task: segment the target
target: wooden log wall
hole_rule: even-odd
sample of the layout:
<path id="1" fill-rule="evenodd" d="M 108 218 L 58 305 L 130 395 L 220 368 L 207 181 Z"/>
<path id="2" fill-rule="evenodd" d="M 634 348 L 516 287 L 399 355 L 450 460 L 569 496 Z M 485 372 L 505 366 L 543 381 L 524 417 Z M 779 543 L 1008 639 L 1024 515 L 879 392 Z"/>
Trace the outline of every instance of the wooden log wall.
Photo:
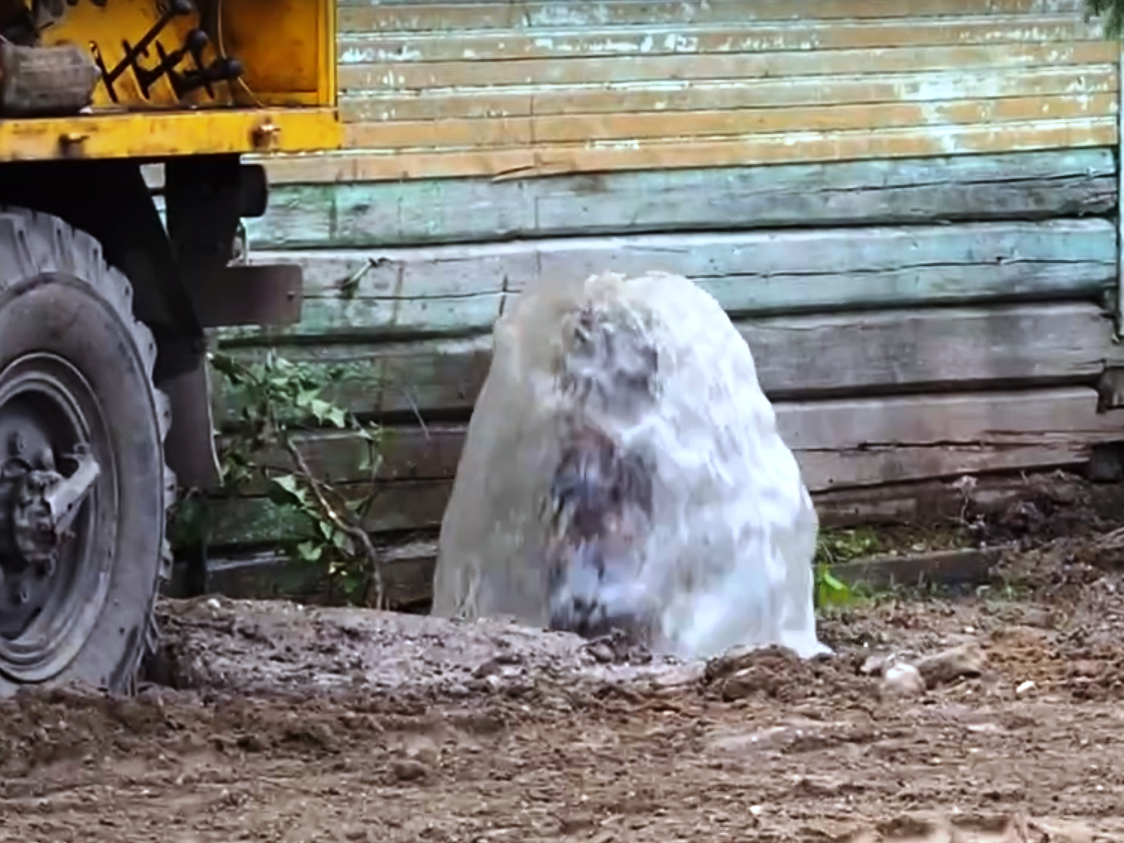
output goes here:
<path id="1" fill-rule="evenodd" d="M 1082 19 L 1082 0 L 658 0 L 446 2 L 344 0 L 339 6 L 341 103 L 351 145 L 346 153 L 269 161 L 275 186 L 269 214 L 249 227 L 254 259 L 299 261 L 307 271 L 303 321 L 289 330 L 227 330 L 220 345 L 250 359 L 273 347 L 322 371 L 334 399 L 390 428 L 381 494 L 366 524 L 385 543 L 427 548 L 440 523 L 469 415 L 488 366 L 491 324 L 527 283 L 612 269 L 630 273 L 659 268 L 693 277 L 725 306 L 754 351 L 761 381 L 827 519 L 917 510 L 888 503 L 887 488 L 924 489 L 965 474 L 1022 471 L 1083 463 L 1096 443 L 1124 440 L 1124 414 L 1098 411 L 1097 380 L 1121 358 L 1108 309 L 1117 283 L 1117 120 L 1119 47 Z M 217 553 L 255 553 L 294 531 L 258 489 L 224 510 Z M 318 471 L 358 490 L 359 444 L 345 434 L 312 433 L 306 445 Z M 230 418 L 236 397 L 217 394 L 219 417 Z M 425 598 L 406 589 L 398 603 Z M 399 552 L 411 565 L 426 554 Z"/>

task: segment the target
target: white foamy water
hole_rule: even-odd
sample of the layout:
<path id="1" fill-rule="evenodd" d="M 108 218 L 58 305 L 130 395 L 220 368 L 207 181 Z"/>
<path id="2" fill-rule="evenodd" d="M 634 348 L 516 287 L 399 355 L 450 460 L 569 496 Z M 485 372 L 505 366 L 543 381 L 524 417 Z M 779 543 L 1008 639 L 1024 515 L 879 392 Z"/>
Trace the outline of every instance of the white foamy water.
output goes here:
<path id="1" fill-rule="evenodd" d="M 708 658 L 734 646 L 781 644 L 806 657 L 828 650 L 816 638 L 812 590 L 817 518 L 794 457 L 777 433 L 774 411 L 758 385 L 752 353 L 717 302 L 691 281 L 662 272 L 629 279 L 612 273 L 570 282 L 545 281 L 531 287 L 495 326 L 495 356 L 474 412 L 442 528 L 434 589 L 434 615 L 467 618 L 509 616 L 532 625 L 627 618 L 648 627 L 656 649 L 689 658 Z"/>

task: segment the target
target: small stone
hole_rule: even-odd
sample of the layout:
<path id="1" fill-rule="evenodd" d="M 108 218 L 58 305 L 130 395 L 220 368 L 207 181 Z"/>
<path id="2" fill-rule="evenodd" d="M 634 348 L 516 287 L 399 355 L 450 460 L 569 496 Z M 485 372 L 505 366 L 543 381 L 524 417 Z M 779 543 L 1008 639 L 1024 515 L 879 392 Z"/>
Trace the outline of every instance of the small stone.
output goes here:
<path id="1" fill-rule="evenodd" d="M 218 599 L 212 597 L 207 600 L 206 604 L 210 609 L 214 610 L 218 610 L 222 607 Z"/>
<path id="2" fill-rule="evenodd" d="M 885 653 L 875 653 L 868 656 L 860 668 L 860 673 L 869 676 L 879 676 L 883 674 L 888 667 L 892 665 L 893 661 L 893 654 Z"/>
<path id="3" fill-rule="evenodd" d="M 975 643 L 967 643 L 915 661 L 914 666 L 920 673 L 929 687 L 947 684 L 964 677 L 979 676 L 982 672 L 986 657 Z"/>
<path id="4" fill-rule="evenodd" d="M 439 760 L 439 750 L 435 742 L 427 738 L 419 738 L 408 747 L 406 751 L 406 756 L 408 760 L 419 762 L 427 768 L 435 767 Z"/>
<path id="5" fill-rule="evenodd" d="M 615 657 L 611 649 L 604 644 L 597 644 L 588 648 L 589 654 L 597 661 L 603 664 L 614 662 Z"/>
<path id="6" fill-rule="evenodd" d="M 391 771 L 397 780 L 402 781 L 416 781 L 425 778 L 428 774 L 428 769 L 422 762 L 412 759 L 394 759 L 391 764 Z"/>
<path id="7" fill-rule="evenodd" d="M 914 666 L 907 664 L 893 664 L 885 670 L 883 675 L 882 690 L 885 695 L 899 697 L 918 696 L 924 693 L 926 685 L 920 671 Z"/>
<path id="8" fill-rule="evenodd" d="M 1036 683 L 1031 680 L 1026 680 L 1018 685 L 1015 691 L 1017 695 L 1022 695 L 1032 690 L 1036 687 Z"/>

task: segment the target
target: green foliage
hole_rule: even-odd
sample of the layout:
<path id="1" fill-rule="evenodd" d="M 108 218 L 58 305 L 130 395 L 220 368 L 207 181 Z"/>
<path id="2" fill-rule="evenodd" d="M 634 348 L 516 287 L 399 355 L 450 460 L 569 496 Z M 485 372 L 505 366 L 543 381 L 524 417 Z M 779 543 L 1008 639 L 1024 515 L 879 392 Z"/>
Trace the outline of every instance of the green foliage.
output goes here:
<path id="1" fill-rule="evenodd" d="M 192 495 L 177 508 L 177 521 L 187 526 L 178 532 L 182 540 L 206 541 L 210 508 L 250 487 L 265 490 L 274 505 L 290 512 L 295 522 L 304 522 L 303 539 L 286 543 L 284 549 L 294 562 L 321 567 L 331 586 L 353 603 L 382 605 L 382 588 L 378 555 L 363 525 L 377 491 L 374 479 L 380 463 L 380 429 L 360 421 L 352 413 L 322 398 L 323 380 L 271 351 L 261 363 L 248 364 L 228 355 L 211 354 L 211 367 L 226 381 L 240 408 L 236 430 L 223 438 L 219 451 L 223 482 L 220 496 Z M 324 427 L 350 431 L 367 445 L 362 465 L 356 467 L 370 479 L 364 495 L 356 496 L 353 487 L 346 496 L 312 469 L 303 449 L 302 434 Z"/>
<path id="2" fill-rule="evenodd" d="M 842 606 L 851 604 L 857 596 L 849 585 L 843 582 L 833 575 L 829 565 L 821 563 L 816 565 L 814 579 L 814 605 L 819 609 Z"/>
<path id="3" fill-rule="evenodd" d="M 1086 5 L 1089 15 L 1102 18 L 1106 33 L 1109 37 L 1118 38 L 1124 33 L 1124 0 L 1086 0 Z"/>
<path id="4" fill-rule="evenodd" d="M 884 551 L 883 543 L 876 532 L 867 526 L 854 529 L 829 531 L 821 530 L 818 535 L 815 558 L 814 589 L 814 604 L 819 609 L 847 606 L 866 596 L 865 590 L 841 580 L 832 573 L 831 566 L 870 556 Z"/>
<path id="5" fill-rule="evenodd" d="M 821 530 L 817 537 L 817 545 L 815 558 L 818 565 L 832 565 L 851 561 L 885 551 L 877 532 L 868 527 L 860 527 L 854 529 L 827 531 Z"/>

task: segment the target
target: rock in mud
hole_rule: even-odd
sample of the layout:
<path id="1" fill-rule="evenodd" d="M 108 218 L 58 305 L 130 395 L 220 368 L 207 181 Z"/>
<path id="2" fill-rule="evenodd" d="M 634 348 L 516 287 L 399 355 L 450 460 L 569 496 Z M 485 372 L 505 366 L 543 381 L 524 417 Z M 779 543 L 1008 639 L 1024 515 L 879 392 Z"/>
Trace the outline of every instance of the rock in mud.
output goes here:
<path id="1" fill-rule="evenodd" d="M 979 676 L 983 671 L 986 660 L 985 654 L 976 643 L 967 643 L 917 660 L 913 664 L 930 688 L 956 681 L 962 678 Z"/>
<path id="2" fill-rule="evenodd" d="M 774 410 L 759 387 L 752 352 L 715 299 L 684 277 L 654 272 L 633 278 L 607 273 L 584 279 L 550 279 L 530 286 L 495 326 L 492 365 L 475 407 L 442 526 L 434 585 L 433 613 L 462 619 L 508 616 L 530 625 L 570 630 L 593 636 L 624 628 L 659 652 L 706 658 L 738 645 L 783 645 L 806 657 L 827 651 L 816 637 L 812 595 L 812 565 L 818 520 L 795 458 L 777 432 Z"/>
<path id="3" fill-rule="evenodd" d="M 918 669 L 912 665 L 898 663 L 889 665 L 883 672 L 881 689 L 884 696 L 897 697 L 914 697 L 922 695 L 926 689 L 926 683 Z"/>

